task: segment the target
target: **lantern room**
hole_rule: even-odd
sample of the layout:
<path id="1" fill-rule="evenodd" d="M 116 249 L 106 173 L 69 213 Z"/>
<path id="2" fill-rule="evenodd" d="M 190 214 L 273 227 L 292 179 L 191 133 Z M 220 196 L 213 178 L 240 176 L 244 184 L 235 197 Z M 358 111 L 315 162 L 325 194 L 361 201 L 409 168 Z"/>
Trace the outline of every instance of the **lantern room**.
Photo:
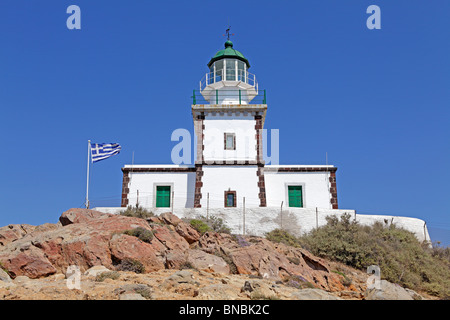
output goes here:
<path id="1" fill-rule="evenodd" d="M 249 104 L 252 99 L 258 94 L 258 86 L 255 75 L 248 72 L 250 66 L 249 62 L 242 53 L 234 49 L 232 41 L 228 40 L 225 43 L 225 48 L 217 52 L 211 59 L 207 65 L 210 71 L 205 75 L 200 82 L 200 91 L 203 97 L 211 104 Z"/>

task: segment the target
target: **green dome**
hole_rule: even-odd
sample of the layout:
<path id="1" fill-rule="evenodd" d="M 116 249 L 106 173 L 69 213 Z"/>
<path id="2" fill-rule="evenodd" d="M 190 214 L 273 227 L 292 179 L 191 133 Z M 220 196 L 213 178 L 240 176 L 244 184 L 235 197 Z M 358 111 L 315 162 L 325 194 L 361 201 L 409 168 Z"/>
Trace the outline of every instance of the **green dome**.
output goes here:
<path id="1" fill-rule="evenodd" d="M 248 61 L 243 55 L 242 53 L 234 49 L 233 48 L 233 43 L 229 40 L 228 39 L 225 43 L 225 49 L 218 51 L 211 59 L 207 65 L 209 67 L 216 61 L 225 58 L 233 58 L 238 59 L 246 63 L 247 67 L 247 69 L 251 67 Z"/>

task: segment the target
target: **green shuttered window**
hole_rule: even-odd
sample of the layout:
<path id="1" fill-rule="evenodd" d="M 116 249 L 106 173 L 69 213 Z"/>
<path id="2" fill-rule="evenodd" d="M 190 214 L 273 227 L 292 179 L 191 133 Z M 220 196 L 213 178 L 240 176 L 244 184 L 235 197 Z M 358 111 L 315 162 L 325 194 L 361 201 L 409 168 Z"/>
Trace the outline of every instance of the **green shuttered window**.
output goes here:
<path id="1" fill-rule="evenodd" d="M 170 207 L 170 186 L 157 186 L 156 189 L 156 207 Z"/>
<path id="2" fill-rule="evenodd" d="M 288 193 L 289 207 L 303 207 L 302 194 L 302 186 L 288 186 Z"/>

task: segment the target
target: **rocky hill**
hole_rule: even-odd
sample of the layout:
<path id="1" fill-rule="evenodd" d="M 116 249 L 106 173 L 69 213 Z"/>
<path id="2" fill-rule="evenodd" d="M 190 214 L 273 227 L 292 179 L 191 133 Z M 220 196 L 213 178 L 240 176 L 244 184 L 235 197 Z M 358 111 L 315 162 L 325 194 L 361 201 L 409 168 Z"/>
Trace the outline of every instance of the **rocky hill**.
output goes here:
<path id="1" fill-rule="evenodd" d="M 383 281 L 381 290 L 367 290 L 366 282 L 369 275 L 354 269 L 316 257 L 306 250 L 272 242 L 260 237 L 230 235 L 225 233 L 207 232 L 201 234 L 189 224 L 170 213 L 147 219 L 108 214 L 88 209 L 70 209 L 61 215 L 59 223 L 36 226 L 26 225 L 11 225 L 0 228 L 0 299 L 317 299 L 415 299 L 423 297 L 414 292 Z M 67 284 L 74 279 L 68 272 L 74 265 L 81 273 L 79 287 L 74 288 Z"/>

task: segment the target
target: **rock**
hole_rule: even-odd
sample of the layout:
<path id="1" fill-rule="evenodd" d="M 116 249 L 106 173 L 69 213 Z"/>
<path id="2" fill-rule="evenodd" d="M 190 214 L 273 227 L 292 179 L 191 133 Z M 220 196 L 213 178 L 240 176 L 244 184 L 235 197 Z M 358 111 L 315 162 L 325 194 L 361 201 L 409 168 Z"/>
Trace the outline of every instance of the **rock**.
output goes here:
<path id="1" fill-rule="evenodd" d="M 78 266 L 82 272 L 96 265 L 102 265 L 110 269 L 114 269 L 111 253 L 110 241 L 114 234 L 139 227 L 150 230 L 148 223 L 143 219 L 114 215 L 110 215 L 88 209 L 74 209 L 64 212 L 61 218 L 64 227 L 47 226 L 44 231 L 34 231 L 21 238 L 7 244 L 0 252 L 0 261 L 13 277 L 20 275 L 26 275 L 32 278 L 47 276 L 57 272 L 64 273 L 70 265 Z M 163 259 L 158 256 L 159 262 L 148 261 L 154 259 L 147 251 L 143 256 L 146 264 L 153 270 L 151 266 L 163 267 Z M 136 237 L 134 241 L 129 240 L 130 244 L 135 244 L 142 249 L 142 243 Z M 116 249 L 115 253 L 119 254 L 120 250 L 119 243 L 113 243 L 111 247 Z M 164 246 L 160 243 L 151 246 L 166 250 Z M 123 252 L 123 257 L 127 254 Z"/>
<path id="2" fill-rule="evenodd" d="M 222 258 L 215 255 L 210 254 L 200 250 L 193 249 L 188 250 L 188 255 L 187 262 L 192 265 L 196 269 L 211 272 L 221 273 L 225 274 L 229 274 L 230 270 L 228 265 Z"/>
<path id="3" fill-rule="evenodd" d="M 0 253 L 0 260 L 11 276 L 14 278 L 21 275 L 26 275 L 31 278 L 35 278 L 47 276 L 56 273 L 56 269 L 47 258 L 43 251 L 27 243 L 22 243 L 17 247 L 13 246 L 13 250 L 11 253 L 5 250 Z M 9 244 L 6 248 L 7 248 L 16 243 L 17 241 Z"/>
<path id="4" fill-rule="evenodd" d="M 160 224 L 164 223 L 163 220 L 156 216 L 151 216 L 153 217 L 149 217 L 145 219 L 151 224 Z"/>
<path id="5" fill-rule="evenodd" d="M 7 226 L 5 226 L 0 228 L 0 248 L 18 239 L 19 239 L 32 232 L 32 231 L 37 227 L 26 224 L 11 224 Z"/>
<path id="6" fill-rule="evenodd" d="M 205 232 L 198 241 L 198 245 L 199 249 L 212 254 L 217 251 L 223 250 L 228 251 L 232 249 L 236 249 L 241 247 L 233 240 L 232 235 L 226 234 L 222 234 L 214 232 Z"/>
<path id="7" fill-rule="evenodd" d="M 244 291 L 252 292 L 254 290 L 250 282 L 249 281 L 245 281 L 244 286 L 241 288 L 241 292 L 246 292 Z"/>
<path id="8" fill-rule="evenodd" d="M 141 295 L 137 293 L 124 293 L 119 296 L 119 300 L 148 300 Z"/>
<path id="9" fill-rule="evenodd" d="M 0 281 L 6 282 L 10 282 L 12 281 L 10 277 L 7 272 L 6 272 L 2 269 L 0 267 Z"/>
<path id="10" fill-rule="evenodd" d="M 187 270 L 181 270 L 177 272 L 176 272 L 170 276 L 163 282 L 163 286 L 168 287 L 176 286 L 180 284 L 186 283 L 191 284 L 199 284 L 195 280 L 193 276 L 193 273 Z"/>
<path id="11" fill-rule="evenodd" d="M 175 231 L 182 237 L 190 244 L 196 242 L 200 239 L 200 235 L 198 231 L 194 229 L 191 225 L 183 221 L 182 221 L 176 226 Z"/>
<path id="12" fill-rule="evenodd" d="M 189 243 L 182 237 L 174 231 L 168 229 L 166 226 L 157 225 L 152 227 L 154 235 L 167 249 L 175 251 L 181 251 L 183 252 L 189 249 Z"/>
<path id="13" fill-rule="evenodd" d="M 249 297 L 256 300 L 261 299 L 270 299 L 272 300 L 277 298 L 278 294 L 274 288 L 274 287 L 271 282 L 266 281 L 268 280 L 257 279 L 253 279 L 253 280 L 246 281 L 246 283 L 244 283 L 244 287 L 240 289 L 242 293 L 242 289 L 247 285 L 247 289 L 251 288 L 251 291 L 249 291 Z"/>
<path id="14" fill-rule="evenodd" d="M 306 289 L 302 289 L 297 291 L 292 294 L 292 299 L 299 300 L 344 300 L 331 294 L 323 290 L 319 289 L 316 289 L 308 288 Z"/>
<path id="15" fill-rule="evenodd" d="M 170 212 L 166 212 L 159 215 L 159 218 L 167 224 L 172 225 L 175 227 L 180 223 L 182 222 L 182 220 Z"/>
<path id="16" fill-rule="evenodd" d="M 17 276 L 14 280 L 14 282 L 19 284 L 24 283 L 26 283 L 30 281 L 30 278 L 26 276 Z"/>
<path id="17" fill-rule="evenodd" d="M 381 280 L 379 288 L 377 288 L 374 286 L 367 288 L 365 295 L 365 300 L 413 300 L 410 294 L 403 288 L 396 284 L 391 283 L 385 280 Z"/>
<path id="18" fill-rule="evenodd" d="M 169 251 L 166 255 L 166 267 L 169 269 L 180 269 L 188 267 L 187 262 L 187 255 L 186 253 L 181 251 L 177 251 L 171 252 Z"/>
<path id="19" fill-rule="evenodd" d="M 156 256 L 153 247 L 149 244 L 138 239 L 138 238 L 124 234 L 118 234 L 114 235 L 109 244 L 110 251 L 112 259 L 117 263 L 122 260 L 129 259 L 136 260 L 142 263 L 145 268 L 145 272 L 150 272 L 166 268 L 164 265 Z"/>
<path id="20" fill-rule="evenodd" d="M 97 219 L 110 216 L 110 214 L 88 209 L 77 208 L 73 208 L 66 211 L 60 216 L 59 220 L 63 226 L 69 225 L 75 223 L 85 223 Z"/>
<path id="21" fill-rule="evenodd" d="M 114 293 L 119 295 L 119 300 L 143 300 L 152 299 L 152 289 L 150 286 L 143 284 L 126 284 L 114 290 Z"/>
<path id="22" fill-rule="evenodd" d="M 110 272 L 111 270 L 103 266 L 99 265 L 98 266 L 94 266 L 88 269 L 84 274 L 84 276 L 91 277 L 95 277 L 100 274 L 106 272 Z"/>
<path id="23" fill-rule="evenodd" d="M 413 290 L 408 288 L 403 288 L 406 290 L 413 300 L 428 300 L 425 298 L 424 297 Z"/>
<path id="24" fill-rule="evenodd" d="M 234 289 L 227 285 L 221 284 L 211 284 L 213 285 L 208 285 L 199 289 L 198 292 L 199 292 L 198 297 L 199 299 L 204 300 L 234 300 L 239 298 L 238 293 L 240 292 Z"/>

